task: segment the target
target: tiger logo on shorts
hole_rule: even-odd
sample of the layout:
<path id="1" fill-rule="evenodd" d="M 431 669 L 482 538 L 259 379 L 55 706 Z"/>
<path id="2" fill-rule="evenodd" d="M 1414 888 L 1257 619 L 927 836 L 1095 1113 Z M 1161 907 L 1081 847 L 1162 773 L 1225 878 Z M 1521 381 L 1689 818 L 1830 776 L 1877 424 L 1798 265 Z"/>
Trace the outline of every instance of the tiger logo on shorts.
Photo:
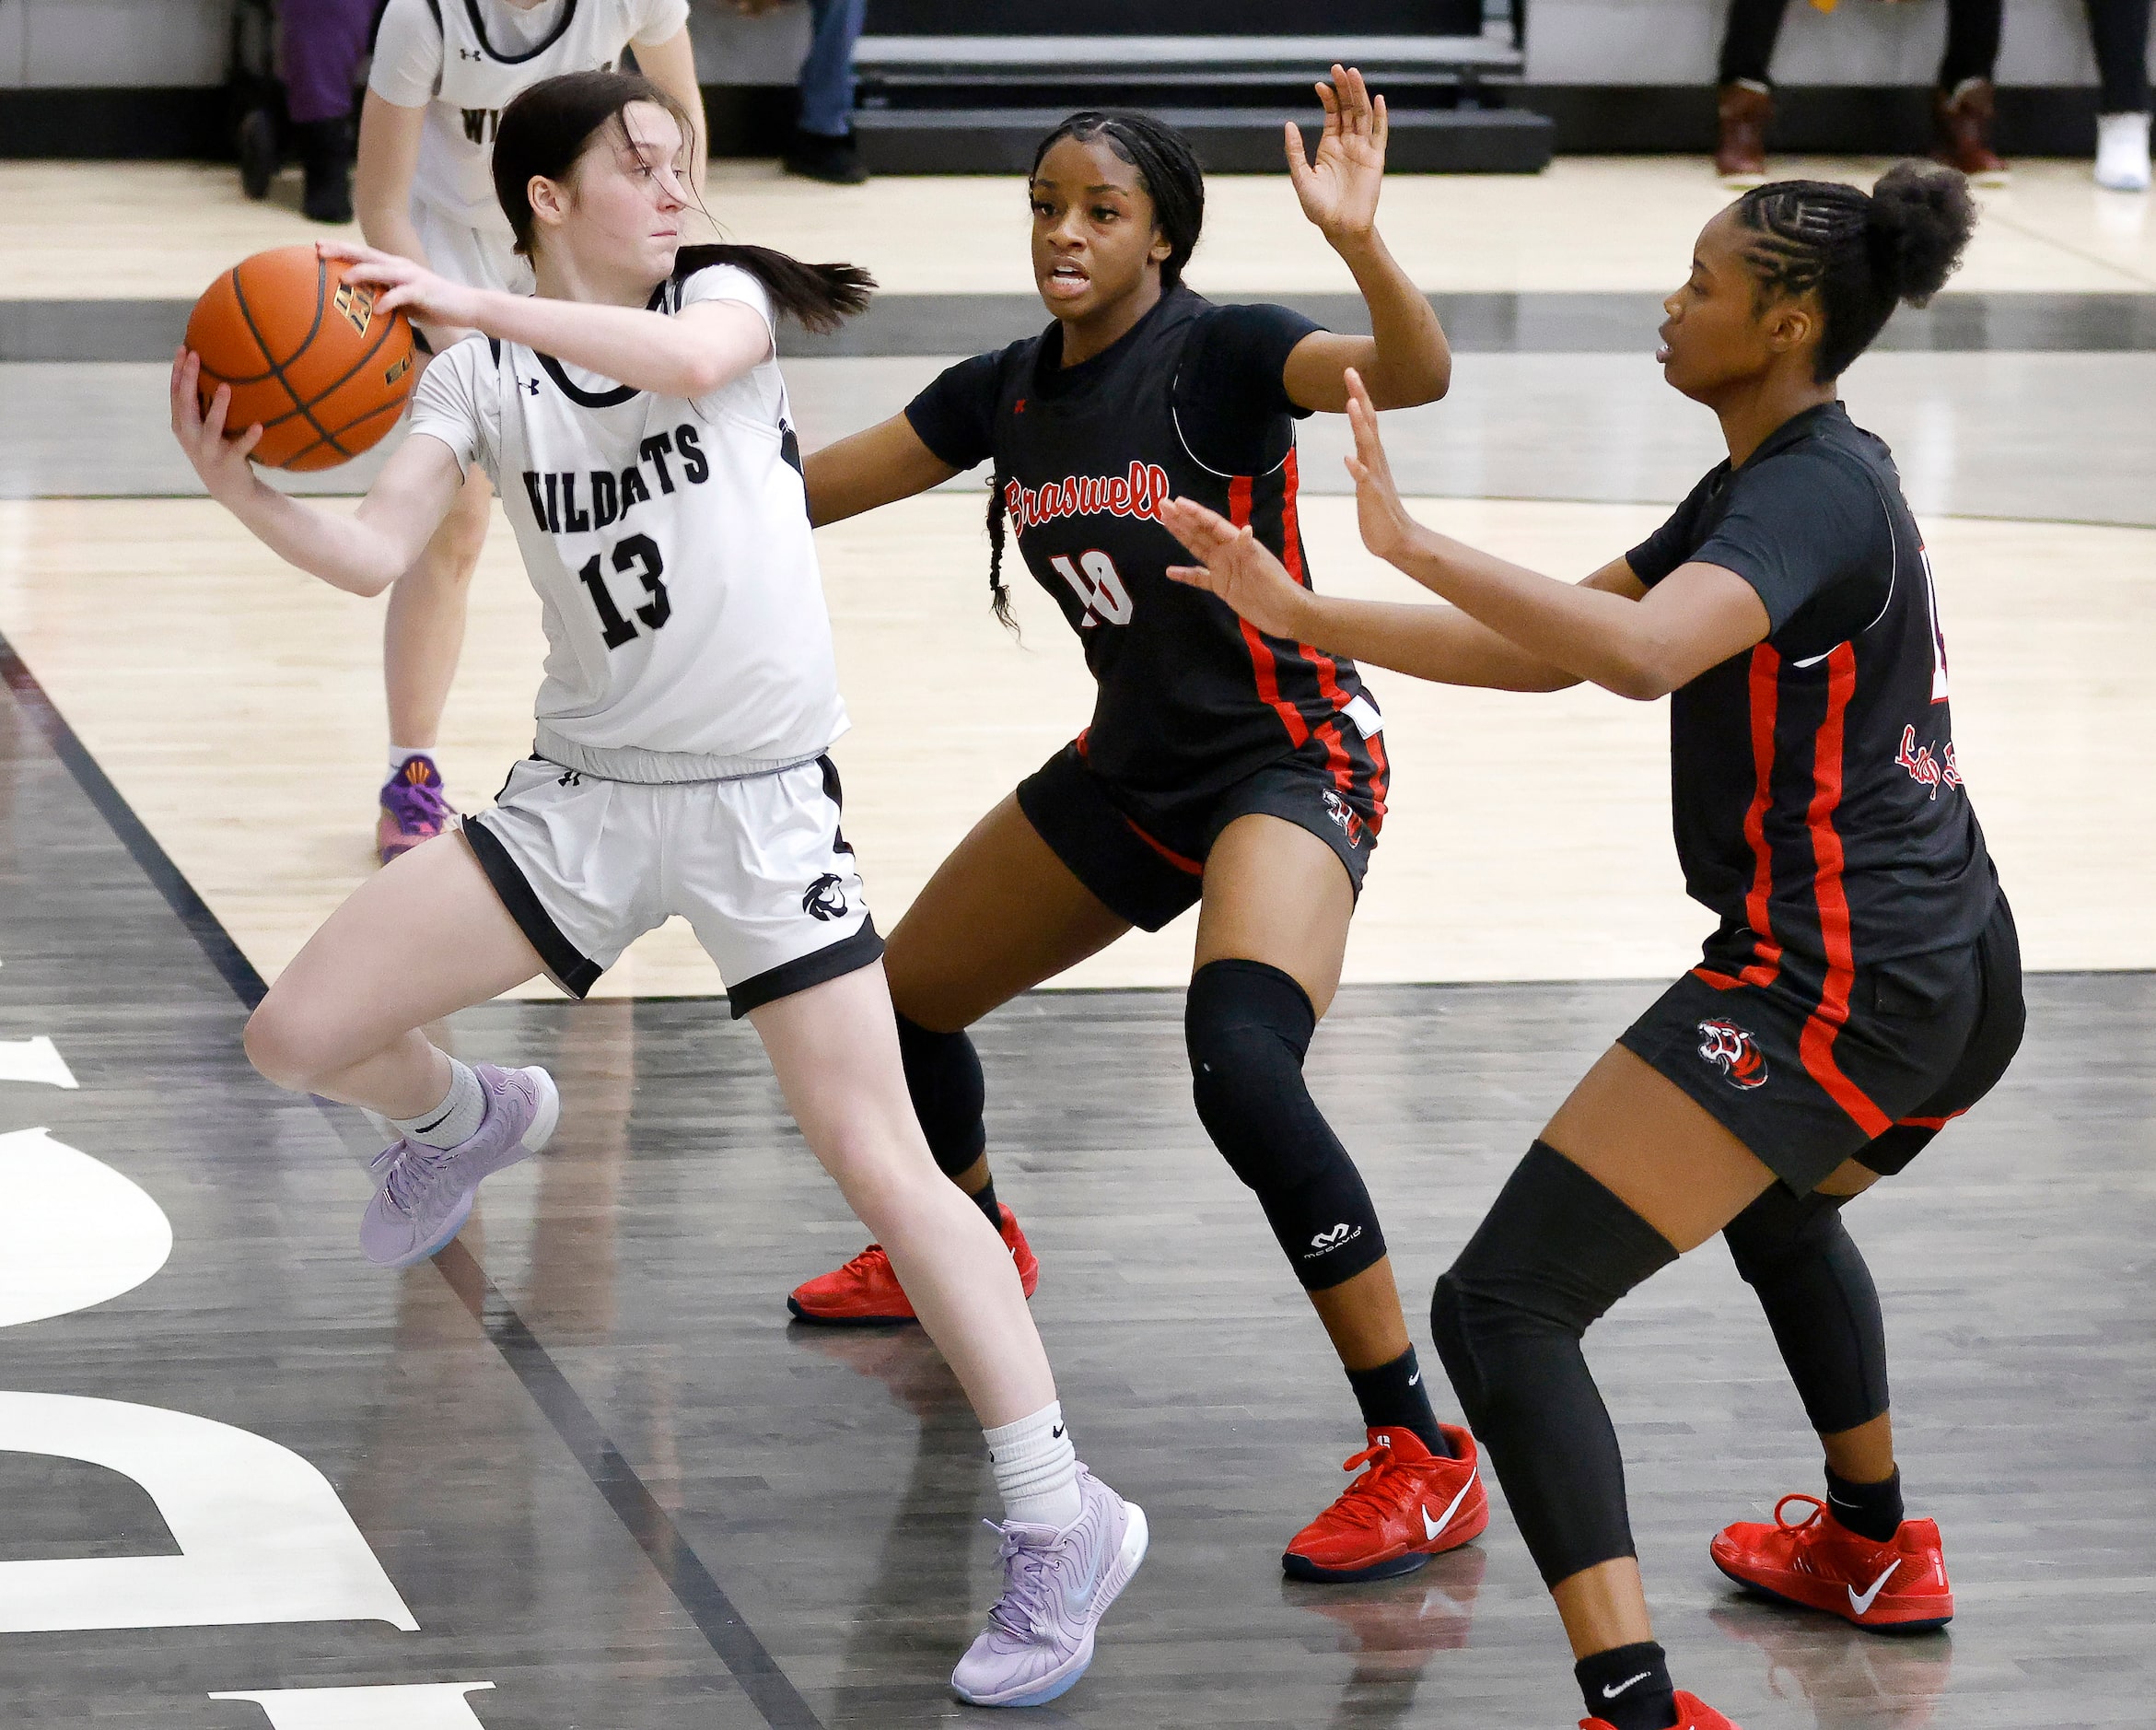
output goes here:
<path id="1" fill-rule="evenodd" d="M 1701 1021 L 1697 1025 L 1703 1039 L 1698 1050 L 1702 1059 L 1718 1064 L 1731 1085 L 1745 1092 L 1762 1086 L 1769 1077 L 1766 1062 L 1753 1034 L 1731 1022 L 1716 1019 Z"/>
<path id="2" fill-rule="evenodd" d="M 826 872 L 810 885 L 802 896 L 803 910 L 820 921 L 832 921 L 845 918 L 849 911 L 841 878 Z"/>

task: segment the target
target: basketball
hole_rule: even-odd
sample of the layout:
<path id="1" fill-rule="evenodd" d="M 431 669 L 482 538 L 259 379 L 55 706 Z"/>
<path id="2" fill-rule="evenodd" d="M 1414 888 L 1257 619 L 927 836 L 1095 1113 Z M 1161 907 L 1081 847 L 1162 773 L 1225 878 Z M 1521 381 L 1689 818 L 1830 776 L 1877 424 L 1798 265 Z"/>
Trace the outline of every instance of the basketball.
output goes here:
<path id="1" fill-rule="evenodd" d="M 410 324 L 401 311 L 376 312 L 377 287 L 342 283 L 337 262 L 321 257 L 309 242 L 254 253 L 220 276 L 197 300 L 187 325 L 185 344 L 201 357 L 200 394 L 204 413 L 220 381 L 233 389 L 227 430 L 236 436 L 259 421 L 265 432 L 251 459 L 268 466 L 295 471 L 322 470 L 347 461 L 374 446 L 394 425 L 414 381 L 414 344 Z"/>

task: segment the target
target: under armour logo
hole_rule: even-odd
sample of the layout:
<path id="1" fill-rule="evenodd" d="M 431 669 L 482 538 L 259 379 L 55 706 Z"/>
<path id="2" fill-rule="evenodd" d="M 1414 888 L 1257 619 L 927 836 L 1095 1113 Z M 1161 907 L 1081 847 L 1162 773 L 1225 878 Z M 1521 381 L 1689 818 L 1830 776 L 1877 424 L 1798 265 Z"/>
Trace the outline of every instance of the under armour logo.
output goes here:
<path id="1" fill-rule="evenodd" d="M 536 378 L 529 380 L 519 378 L 516 380 L 519 387 L 526 391 L 528 394 L 535 398 L 540 392 L 540 382 Z"/>
<path id="2" fill-rule="evenodd" d="M 567 770 L 557 779 L 557 785 L 563 787 L 580 787 L 581 783 L 580 773 L 573 770 Z"/>
<path id="3" fill-rule="evenodd" d="M 484 59 L 484 55 L 481 51 L 460 48 L 458 51 L 459 59 L 468 61 L 478 62 Z"/>

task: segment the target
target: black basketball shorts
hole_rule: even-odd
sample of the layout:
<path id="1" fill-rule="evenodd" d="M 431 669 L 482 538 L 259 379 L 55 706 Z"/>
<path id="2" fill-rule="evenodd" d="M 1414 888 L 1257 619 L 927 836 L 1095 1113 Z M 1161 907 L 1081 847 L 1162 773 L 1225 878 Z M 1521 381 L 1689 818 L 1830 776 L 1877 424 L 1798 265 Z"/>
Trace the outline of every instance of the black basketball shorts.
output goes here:
<path id="1" fill-rule="evenodd" d="M 1206 859 L 1221 831 L 1241 816 L 1264 813 L 1294 824 L 1326 842 L 1341 859 L 1358 896 L 1384 816 L 1385 771 L 1358 739 L 1344 756 L 1317 737 L 1218 791 L 1187 795 L 1134 791 L 1110 782 L 1087 766 L 1081 735 L 1018 786 L 1020 809 L 1052 850 L 1113 914 L 1146 931 L 1159 930 L 1200 900 Z"/>
<path id="2" fill-rule="evenodd" d="M 1710 963 L 1684 975 L 1619 1040 L 1708 1111 L 1798 1195 L 1806 1195 L 1848 1158 L 1885 1175 L 1902 1171 L 1946 1124 L 1978 1102 L 2000 1078 L 2020 1045 L 2025 1021 L 2018 938 L 2004 893 L 1975 944 L 1832 976 L 1823 964 L 1785 953 L 1777 968 L 1723 972 Z"/>

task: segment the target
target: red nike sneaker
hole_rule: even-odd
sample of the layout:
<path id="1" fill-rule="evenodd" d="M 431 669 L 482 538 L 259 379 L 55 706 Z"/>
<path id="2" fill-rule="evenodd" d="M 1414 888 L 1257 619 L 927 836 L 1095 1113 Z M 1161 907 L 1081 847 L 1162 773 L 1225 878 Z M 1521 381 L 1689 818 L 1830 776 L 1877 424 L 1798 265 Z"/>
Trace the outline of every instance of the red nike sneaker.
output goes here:
<path id="1" fill-rule="evenodd" d="M 1930 1520 L 1905 1520 L 1892 1541 L 1881 1543 L 1847 1530 L 1819 1498 L 1795 1493 L 1782 1498 L 1775 1509 L 1775 1524 L 1740 1523 L 1728 1526 L 1712 1540 L 1709 1556 L 1724 1574 L 1754 1591 L 1791 1604 L 1831 1612 L 1858 1626 L 1917 1631 L 1943 1627 L 1954 1612 L 1937 1524 Z M 1811 1512 L 1794 1525 L 1785 1519 L 1783 1510 L 1791 1503 L 1808 1504 Z"/>
<path id="2" fill-rule="evenodd" d="M 798 1320 L 827 1325 L 866 1327 L 903 1325 L 918 1320 L 881 1245 L 874 1244 L 837 1269 L 798 1286 L 787 1299 L 788 1310 Z M 1016 1265 L 1024 1295 L 1031 1299 L 1039 1284 L 1039 1264 L 1008 1206 L 998 1203 L 1001 1235 Z"/>
<path id="3" fill-rule="evenodd" d="M 1732 1721 L 1684 1690 L 1676 1690 L 1673 1700 L 1680 1717 L 1672 1730 L 1741 1730 Z M 1579 1721 L 1579 1730 L 1614 1730 L 1614 1726 L 1601 1717 Z"/>
<path id="4" fill-rule="evenodd" d="M 1435 1457 L 1411 1431 L 1370 1429 L 1369 1448 L 1343 1462 L 1346 1471 L 1368 1467 L 1338 1499 L 1293 1538 L 1282 1559 L 1284 1571 L 1290 1578 L 1317 1582 L 1357 1582 L 1389 1578 L 1419 1570 L 1429 1557 L 1471 1541 L 1487 1528 L 1488 1509 L 1474 1439 L 1463 1426 L 1439 1426 L 1459 1457 Z"/>

